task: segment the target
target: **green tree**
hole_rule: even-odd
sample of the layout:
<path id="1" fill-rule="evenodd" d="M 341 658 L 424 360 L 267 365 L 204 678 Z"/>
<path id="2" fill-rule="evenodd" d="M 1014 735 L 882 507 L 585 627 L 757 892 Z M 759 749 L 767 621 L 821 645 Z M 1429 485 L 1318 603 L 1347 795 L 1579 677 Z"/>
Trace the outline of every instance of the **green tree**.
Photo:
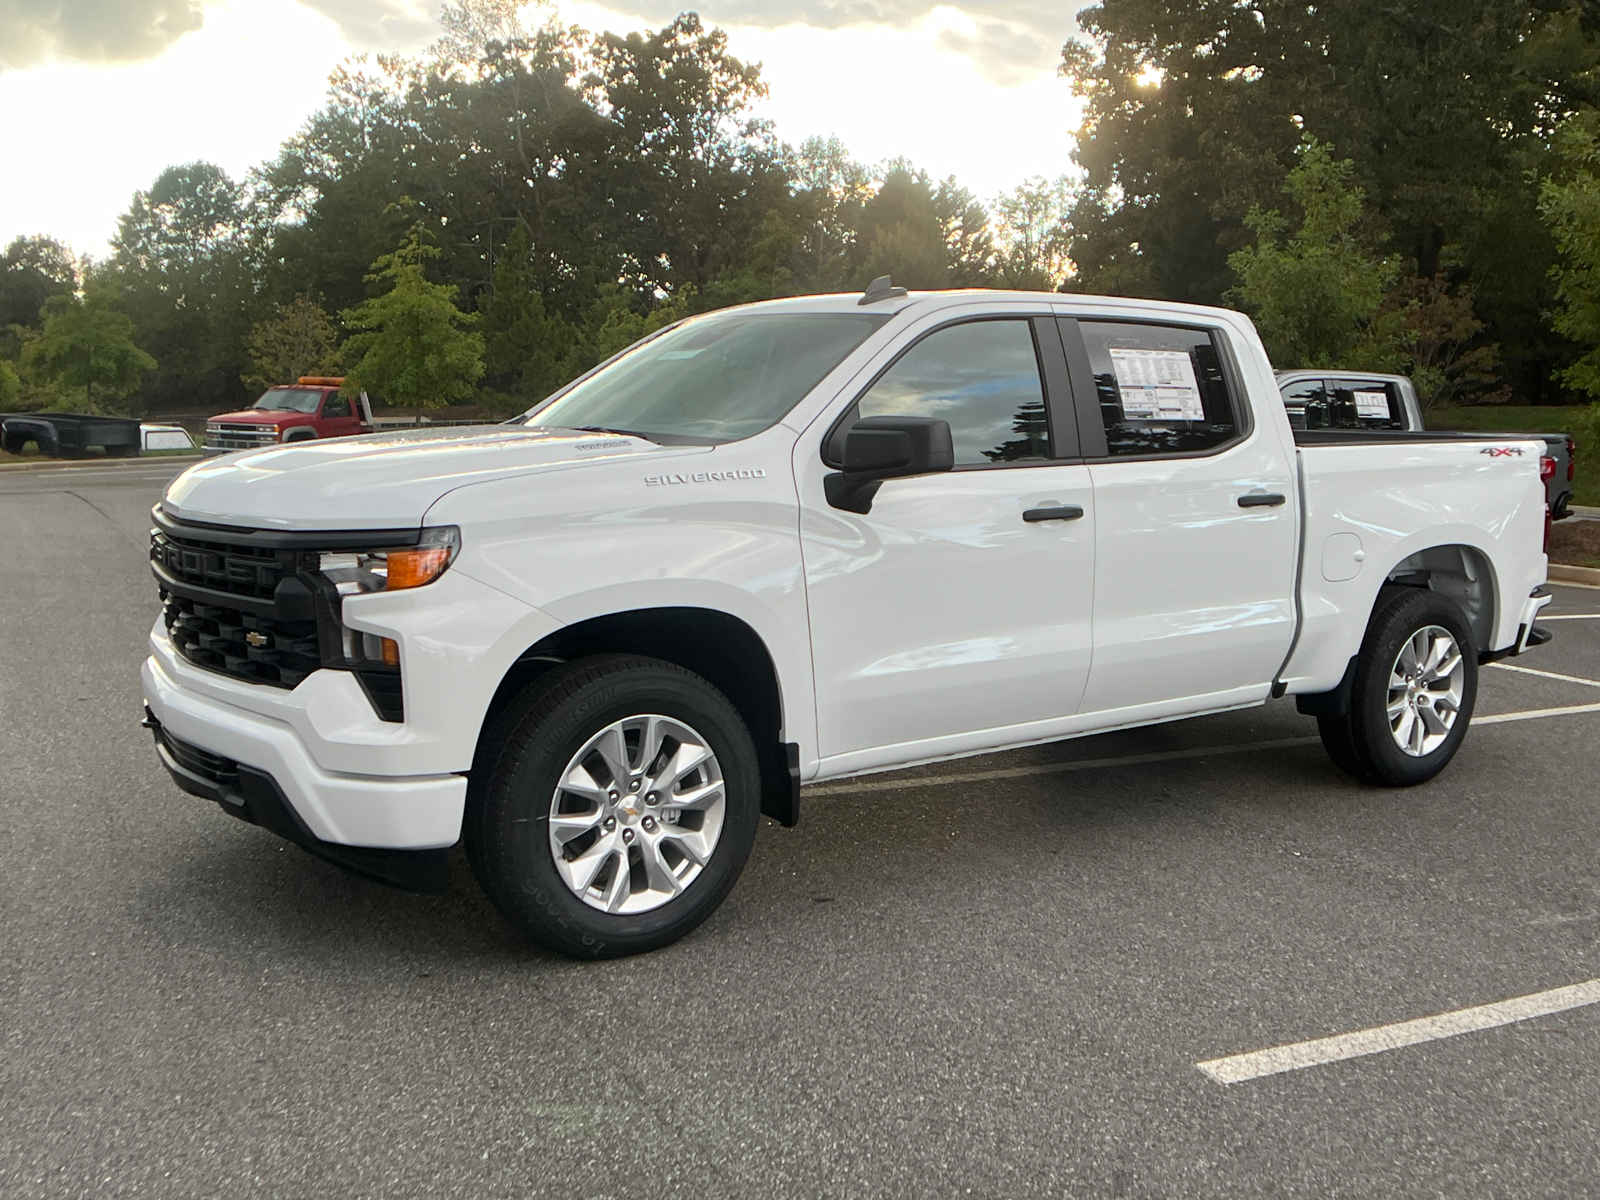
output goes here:
<path id="1" fill-rule="evenodd" d="M 254 325 L 246 344 L 252 369 L 242 377 L 246 387 L 258 391 L 280 384 L 291 383 L 303 376 L 334 375 L 343 367 L 338 347 L 338 330 L 331 316 L 318 304 L 303 295 L 296 295 L 289 304 L 275 306 L 271 315 Z"/>
<path id="2" fill-rule="evenodd" d="M 1540 194 L 1540 212 L 1553 235 L 1562 259 L 1554 270 L 1558 305 L 1550 318 L 1555 329 L 1582 348 L 1583 354 L 1562 373 L 1568 385 L 1600 398 L 1600 115 L 1589 111 L 1562 130 L 1558 140 L 1559 172 L 1543 182 Z"/>
<path id="3" fill-rule="evenodd" d="M 82 389 L 85 412 L 97 412 L 97 387 L 100 403 L 115 404 L 139 388 L 141 373 L 156 370 L 157 362 L 132 342 L 133 320 L 113 307 L 103 289 L 91 289 L 82 301 L 73 296 L 54 296 L 46 305 L 44 331 L 26 347 L 25 361 L 40 378 L 72 390 Z"/>
<path id="4" fill-rule="evenodd" d="M 1377 256 L 1360 235 L 1365 193 L 1352 181 L 1353 163 L 1334 159 L 1326 146 L 1308 137 L 1301 147 L 1299 163 L 1288 174 L 1284 187 L 1301 214 L 1299 228 L 1286 236 L 1289 222 L 1278 210 L 1252 208 L 1245 221 L 1256 236 L 1256 244 L 1236 251 L 1228 260 L 1240 283 L 1230 294 L 1253 316 L 1273 363 L 1282 368 L 1394 369 L 1401 357 L 1401 313 L 1382 311 L 1386 293 L 1401 273 L 1398 256 Z"/>
<path id="5" fill-rule="evenodd" d="M 15 238 L 0 257 L 0 328 L 12 325 L 35 328 L 42 324 L 42 310 L 45 302 L 53 296 L 71 293 L 76 289 L 80 274 L 80 265 L 69 248 L 55 239 L 43 236 Z"/>
<path id="6" fill-rule="evenodd" d="M 860 262 L 855 271 L 855 286 L 864 286 L 878 276 L 889 274 L 897 284 L 916 289 L 933 289 L 949 286 L 950 265 L 946 229 L 937 206 L 935 191 L 927 175 L 903 163 L 892 165 L 875 194 L 863 204 L 855 240 Z"/>
<path id="7" fill-rule="evenodd" d="M 1072 197 L 1071 185 L 1065 177 L 1052 181 L 1039 177 L 1027 181 L 995 201 L 1000 246 L 996 282 L 1007 287 L 1038 290 L 1056 290 L 1065 282 L 1069 269 L 1067 250 L 1069 232 L 1066 223 Z"/>
<path id="8" fill-rule="evenodd" d="M 484 372 L 484 337 L 467 329 L 477 317 L 463 312 L 454 303 L 458 290 L 454 285 L 432 283 L 425 277 L 424 262 L 438 257 L 441 251 L 423 243 L 420 225 L 408 233 L 394 252 L 378 257 L 367 279 L 388 289 L 340 316 L 353 332 L 343 349 L 352 364 L 343 389 L 352 396 L 365 389 L 391 405 L 441 407 L 469 397 Z"/>
<path id="9" fill-rule="evenodd" d="M 21 382 L 15 369 L 9 361 L 0 358 L 0 412 L 15 411 L 21 392 Z"/>
<path id="10" fill-rule="evenodd" d="M 119 308 L 133 318 L 136 342 L 162 364 L 146 380 L 138 398 L 142 409 L 236 408 L 243 398 L 241 375 L 250 369 L 245 346 L 252 325 L 259 250 L 246 190 L 213 163 L 197 162 L 166 168 L 147 190 L 137 192 L 119 223 L 111 257 L 93 277 L 116 292 Z"/>
<path id="11" fill-rule="evenodd" d="M 576 375 L 581 354 L 577 330 L 559 313 L 549 311 L 538 285 L 538 274 L 526 229 L 518 224 L 505 244 L 495 268 L 493 292 L 478 306 L 485 348 L 485 386 L 509 397 L 519 405 L 531 405 Z"/>

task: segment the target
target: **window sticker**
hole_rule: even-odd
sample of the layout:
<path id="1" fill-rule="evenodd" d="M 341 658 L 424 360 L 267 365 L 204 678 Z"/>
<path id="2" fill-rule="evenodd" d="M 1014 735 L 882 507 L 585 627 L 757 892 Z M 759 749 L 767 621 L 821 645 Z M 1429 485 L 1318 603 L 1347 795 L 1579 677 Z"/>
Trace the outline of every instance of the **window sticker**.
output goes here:
<path id="1" fill-rule="evenodd" d="M 1189 352 L 1181 351 L 1112 347 L 1109 351 L 1120 392 L 1124 419 L 1135 420 L 1204 421 L 1204 409 Z"/>
<path id="2" fill-rule="evenodd" d="M 1353 391 L 1353 397 L 1356 405 L 1358 417 L 1387 419 L 1391 416 L 1387 391 Z"/>

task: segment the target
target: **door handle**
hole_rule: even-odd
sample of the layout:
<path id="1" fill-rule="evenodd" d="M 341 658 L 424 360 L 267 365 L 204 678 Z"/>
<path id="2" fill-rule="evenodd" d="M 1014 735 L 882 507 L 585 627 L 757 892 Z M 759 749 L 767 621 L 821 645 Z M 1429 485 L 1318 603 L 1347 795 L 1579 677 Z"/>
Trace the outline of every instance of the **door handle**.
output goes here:
<path id="1" fill-rule="evenodd" d="M 1253 492 L 1238 497 L 1237 503 L 1240 508 L 1266 507 L 1276 507 L 1285 503 L 1286 497 L 1279 493 Z"/>
<path id="2" fill-rule="evenodd" d="M 1024 522 L 1038 522 L 1056 520 L 1075 520 L 1083 517 L 1084 511 L 1080 505 L 1061 505 L 1057 506 L 1033 508 L 1023 511 Z"/>

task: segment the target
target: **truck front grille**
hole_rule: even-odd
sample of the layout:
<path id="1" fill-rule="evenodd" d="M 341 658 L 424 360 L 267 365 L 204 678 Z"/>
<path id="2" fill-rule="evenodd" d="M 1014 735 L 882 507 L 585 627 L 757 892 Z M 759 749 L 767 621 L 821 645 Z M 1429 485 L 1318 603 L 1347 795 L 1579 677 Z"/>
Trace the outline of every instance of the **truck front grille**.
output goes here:
<path id="1" fill-rule="evenodd" d="M 325 535 L 274 535 L 265 546 L 256 544 L 251 531 L 227 531 L 213 541 L 210 527 L 177 523 L 155 511 L 150 556 L 164 606 L 164 622 L 176 653 L 191 665 L 257 684 L 293 689 L 317 669 L 348 670 L 355 676 L 380 719 L 394 723 L 405 720 L 400 666 L 384 661 L 383 639 L 343 627 L 342 599 L 334 583 L 320 572 L 320 553 L 328 544 Z"/>
<path id="2" fill-rule="evenodd" d="M 285 571 L 285 563 L 279 551 L 214 544 L 174 539 L 158 530 L 152 533 L 151 560 L 165 567 L 175 579 L 201 587 L 258 599 L 271 599 Z"/>
<path id="3" fill-rule="evenodd" d="M 171 595 L 166 598 L 165 622 L 174 647 L 183 658 L 194 665 L 255 683 L 292 688 L 323 664 L 316 622 L 290 622 Z"/>
<path id="4" fill-rule="evenodd" d="M 205 446 L 212 449 L 229 450 L 249 449 L 278 444 L 279 431 L 276 427 L 269 429 L 260 429 L 254 426 L 222 423 L 208 425 L 206 431 Z"/>

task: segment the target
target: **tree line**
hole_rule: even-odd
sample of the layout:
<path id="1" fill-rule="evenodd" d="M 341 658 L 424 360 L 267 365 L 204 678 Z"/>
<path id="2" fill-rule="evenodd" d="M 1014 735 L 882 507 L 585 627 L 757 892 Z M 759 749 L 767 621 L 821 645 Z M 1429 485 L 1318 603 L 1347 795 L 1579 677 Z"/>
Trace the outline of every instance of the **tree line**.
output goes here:
<path id="1" fill-rule="evenodd" d="M 1349 0 L 1318 6 L 1265 0 L 1103 0 L 1078 14 L 1083 34 L 1063 48 L 1062 76 L 1086 101 L 1073 179 L 1036 179 L 990 204 L 903 161 L 864 166 L 834 138 L 787 145 L 753 113 L 766 88 L 757 68 L 730 55 L 725 35 L 688 13 L 658 30 L 621 35 L 523 21 L 513 0 L 464 0 L 445 9 L 439 43 L 420 56 L 352 60 L 333 74 L 324 107 L 268 161 L 237 182 L 211 163 L 175 165 L 134 196 L 103 261 L 84 262 L 49 237 L 17 238 L 0 258 L 0 409 L 93 407 L 138 412 L 221 410 L 296 375 L 338 372 L 389 404 L 471 403 L 506 413 L 525 406 L 656 326 L 697 311 L 776 296 L 858 288 L 881 273 L 911 287 L 1017 287 L 1145 296 L 1241 307 L 1253 314 L 1277 366 L 1390 368 L 1414 374 L 1427 401 L 1564 402 L 1600 392 L 1600 13 L 1589 0 Z"/>

